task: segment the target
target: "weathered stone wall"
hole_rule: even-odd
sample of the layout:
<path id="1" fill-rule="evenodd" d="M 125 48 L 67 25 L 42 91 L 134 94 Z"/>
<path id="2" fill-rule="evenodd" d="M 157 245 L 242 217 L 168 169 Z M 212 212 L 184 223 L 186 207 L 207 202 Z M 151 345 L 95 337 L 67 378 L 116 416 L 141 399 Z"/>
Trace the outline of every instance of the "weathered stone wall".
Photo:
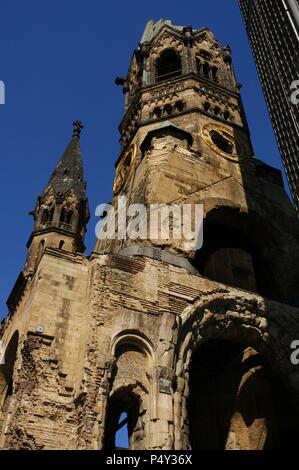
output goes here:
<path id="1" fill-rule="evenodd" d="M 44 255 L 34 276 L 28 283 L 16 309 L 6 320 L 3 335 L 4 345 L 8 345 L 11 337 L 17 331 L 19 335 L 17 358 L 13 373 L 13 391 L 3 429 L 3 447 L 8 448 L 70 448 L 74 439 L 72 414 L 74 407 L 73 400 L 82 383 L 85 350 L 88 333 L 87 326 L 84 320 L 88 315 L 86 300 L 88 283 L 86 261 L 82 256 L 56 250 L 47 250 Z M 33 441 L 27 442 L 26 434 L 34 437 Z"/>
<path id="2" fill-rule="evenodd" d="M 20 337 L 13 377 L 13 393 L 10 398 L 2 431 L 2 448 L 54 449 L 95 449 L 103 447 L 105 430 L 111 423 L 105 421 L 109 398 L 125 396 L 126 390 L 139 399 L 140 417 L 132 435 L 132 448 L 183 449 L 189 445 L 188 414 L 187 410 L 189 371 L 192 354 L 203 342 L 219 338 L 239 342 L 262 353 L 279 379 L 287 386 L 290 396 L 298 394 L 299 385 L 297 369 L 290 362 L 290 343 L 299 336 L 298 320 L 299 310 L 266 300 L 256 295 L 210 281 L 198 275 L 192 275 L 182 268 L 144 257 L 129 258 L 116 255 L 96 255 L 89 261 L 81 257 L 64 259 L 53 250 L 47 250 L 27 291 L 30 307 L 26 312 L 23 303 L 7 325 L 4 334 L 5 343 L 11 337 L 12 331 L 18 329 Z M 43 333 L 36 332 L 36 325 L 43 325 Z M 39 289 L 32 288 L 38 281 Z"/>
<path id="3" fill-rule="evenodd" d="M 229 47 L 221 48 L 209 30 L 181 29 L 165 24 L 148 48 L 144 46 L 133 56 L 128 76 L 123 80 L 126 96 L 126 113 L 120 126 L 122 151 L 117 165 L 114 204 L 117 211 L 117 195 L 127 196 L 127 203 L 192 204 L 204 204 L 204 229 L 216 223 L 218 240 L 222 240 L 226 228 L 238 231 L 238 246 L 229 246 L 235 259 L 243 257 L 237 267 L 250 271 L 250 282 L 245 290 L 207 279 L 196 264 L 198 252 L 186 250 L 182 240 L 98 240 L 93 254 L 88 257 L 73 252 L 83 249 L 84 225 L 88 218 L 87 202 L 75 215 L 70 232 L 61 238 L 60 225 L 61 201 L 57 206 L 51 231 L 33 237 L 26 270 L 20 275 L 9 299 L 10 312 L 1 331 L 5 352 L 5 363 L 0 365 L 0 447 L 4 449 L 94 449 L 113 448 L 119 418 L 122 412 L 127 412 L 131 449 L 186 449 L 190 446 L 251 449 L 284 446 L 286 437 L 298 430 L 299 371 L 290 361 L 292 340 L 299 340 L 298 305 L 299 230 L 297 218 L 282 186 L 280 173 L 254 158 L 238 87 L 233 72 Z M 242 353 L 227 375 L 223 366 L 219 378 L 214 378 L 215 362 L 211 360 L 197 391 L 196 367 L 201 366 L 196 355 L 204 345 L 226 343 L 228 350 L 239 344 Z M 173 80 L 156 83 L 156 63 L 161 53 L 172 46 L 181 57 L 182 75 Z M 213 410 L 213 400 L 217 401 L 223 434 L 217 441 L 201 439 L 202 433 L 215 428 L 215 414 L 203 430 L 201 418 L 208 419 Z M 197 60 L 201 58 L 218 68 L 218 80 L 205 78 L 197 71 Z M 270 389 L 280 396 L 280 402 L 274 395 L 270 405 L 258 407 L 257 403 L 265 404 Z M 254 245 L 254 251 L 239 251 L 244 238 Z M 222 133 L 222 144 L 216 145 L 212 138 L 215 129 Z M 284 411 L 287 403 L 293 404 L 284 417 L 274 415 L 279 407 Z M 232 408 L 230 414 L 222 408 L 221 393 Z M 253 274 L 260 274 L 265 285 L 262 293 Z M 255 269 L 254 257 L 259 259 L 259 270 Z M 76 241 L 73 237 L 75 227 L 79 230 Z M 201 399 L 194 404 L 196 393 Z M 254 406 L 248 399 L 254 395 Z"/>

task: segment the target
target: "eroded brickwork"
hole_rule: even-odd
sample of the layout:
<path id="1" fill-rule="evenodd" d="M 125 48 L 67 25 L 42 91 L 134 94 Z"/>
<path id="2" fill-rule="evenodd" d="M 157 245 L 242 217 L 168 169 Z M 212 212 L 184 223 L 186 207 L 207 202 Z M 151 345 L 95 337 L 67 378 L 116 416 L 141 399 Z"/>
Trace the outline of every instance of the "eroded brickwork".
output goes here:
<path id="1" fill-rule="evenodd" d="M 293 447 L 292 437 L 298 434 L 299 371 L 290 361 L 292 340 L 299 339 L 298 306 L 299 229 L 296 215 L 285 194 L 278 171 L 253 158 L 249 134 L 228 46 L 221 47 L 210 31 L 176 27 L 164 21 L 147 25 L 139 50 L 134 53 L 127 77 L 119 78 L 126 94 L 125 115 L 120 127 L 122 151 L 116 167 L 113 206 L 118 214 L 118 195 L 126 196 L 129 203 L 144 203 L 148 209 L 150 203 L 203 203 L 204 219 L 204 244 L 201 250 L 187 250 L 183 240 L 98 240 L 91 256 L 81 254 L 88 211 L 79 146 L 80 124 L 76 123 L 73 137 L 34 212 L 35 226 L 28 244 L 28 261 L 9 298 L 10 313 L 2 324 L 1 336 L 5 349 L 4 364 L 0 364 L 0 446 L 5 449 L 113 449 L 121 415 L 126 414 L 130 449 L 268 449 Z"/>

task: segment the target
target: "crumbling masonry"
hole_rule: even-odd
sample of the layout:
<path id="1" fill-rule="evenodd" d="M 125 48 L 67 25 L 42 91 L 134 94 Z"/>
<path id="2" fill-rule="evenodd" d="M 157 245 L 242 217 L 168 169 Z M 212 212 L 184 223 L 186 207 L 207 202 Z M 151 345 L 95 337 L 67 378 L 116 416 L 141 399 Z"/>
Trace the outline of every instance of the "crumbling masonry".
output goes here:
<path id="1" fill-rule="evenodd" d="M 98 240 L 92 255 L 84 256 L 84 235 L 89 216 L 80 150 L 80 123 L 76 121 L 72 139 L 33 210 L 34 228 L 29 240 L 27 261 L 8 300 L 9 314 L 3 322 L 1 333 L 5 351 L 0 377 L 0 447 L 6 449 L 113 449 L 121 415 L 126 412 L 130 449 L 263 449 L 290 448 L 297 444 L 298 426 L 299 368 L 290 362 L 292 340 L 299 339 L 299 230 L 297 218 L 284 190 L 280 172 L 254 157 L 238 84 L 235 79 L 229 46 L 221 47 L 210 30 L 173 26 L 170 21 L 148 22 L 138 49 L 133 54 L 127 76 L 117 79 L 125 94 L 125 115 L 120 125 L 121 153 L 116 165 L 113 203 L 117 212 L 117 196 L 126 196 L 128 203 L 177 203 L 202 203 L 204 210 L 204 245 L 199 251 L 185 251 L 183 240 Z"/>

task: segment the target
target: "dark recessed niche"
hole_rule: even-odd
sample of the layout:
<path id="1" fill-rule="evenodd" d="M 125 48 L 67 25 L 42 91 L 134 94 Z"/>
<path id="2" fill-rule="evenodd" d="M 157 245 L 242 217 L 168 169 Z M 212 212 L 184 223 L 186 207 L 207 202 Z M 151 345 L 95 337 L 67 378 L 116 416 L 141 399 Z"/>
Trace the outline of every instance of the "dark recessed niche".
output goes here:
<path id="1" fill-rule="evenodd" d="M 210 133 L 210 136 L 213 143 L 222 151 L 229 154 L 233 154 L 233 146 L 232 142 L 224 137 L 223 135 L 216 131 L 212 130 Z"/>

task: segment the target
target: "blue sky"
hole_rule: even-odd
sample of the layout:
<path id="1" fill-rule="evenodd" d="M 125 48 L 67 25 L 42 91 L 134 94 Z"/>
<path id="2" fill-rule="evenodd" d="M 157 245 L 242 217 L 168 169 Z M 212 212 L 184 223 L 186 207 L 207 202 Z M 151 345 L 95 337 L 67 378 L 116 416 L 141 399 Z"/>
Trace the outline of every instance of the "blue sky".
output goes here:
<path id="1" fill-rule="evenodd" d="M 115 76 L 126 74 L 132 52 L 137 46 L 146 23 L 149 19 L 170 18 L 174 24 L 191 25 L 196 28 L 207 27 L 211 29 L 222 44 L 228 43 L 232 46 L 234 64 L 238 81 L 243 84 L 242 94 L 256 156 L 281 169 L 281 162 L 236 0 L 191 0 L 187 2 L 168 0 L 102 2 L 98 0 L 43 0 L 2 0 L 0 20 L 0 55 L 1 59 L 0 78 L 6 85 L 6 105 L 0 105 L 1 136 L 0 140 L 1 174 L 0 194 L 1 216 L 0 245 L 1 249 L 0 282 L 0 318 L 8 312 L 5 303 L 18 274 L 22 270 L 26 254 L 26 243 L 32 229 L 32 218 L 27 214 L 34 207 L 37 196 L 41 193 L 49 177 L 71 136 L 73 119 L 80 119 L 86 124 L 81 140 L 89 198 L 92 215 L 97 204 L 111 200 L 111 191 L 114 174 L 114 163 L 119 155 L 118 132 L 117 128 L 123 113 L 123 96 L 121 88 L 114 85 Z M 94 228 L 95 218 L 91 217 L 86 238 L 87 253 L 91 251 L 95 242 Z"/>

